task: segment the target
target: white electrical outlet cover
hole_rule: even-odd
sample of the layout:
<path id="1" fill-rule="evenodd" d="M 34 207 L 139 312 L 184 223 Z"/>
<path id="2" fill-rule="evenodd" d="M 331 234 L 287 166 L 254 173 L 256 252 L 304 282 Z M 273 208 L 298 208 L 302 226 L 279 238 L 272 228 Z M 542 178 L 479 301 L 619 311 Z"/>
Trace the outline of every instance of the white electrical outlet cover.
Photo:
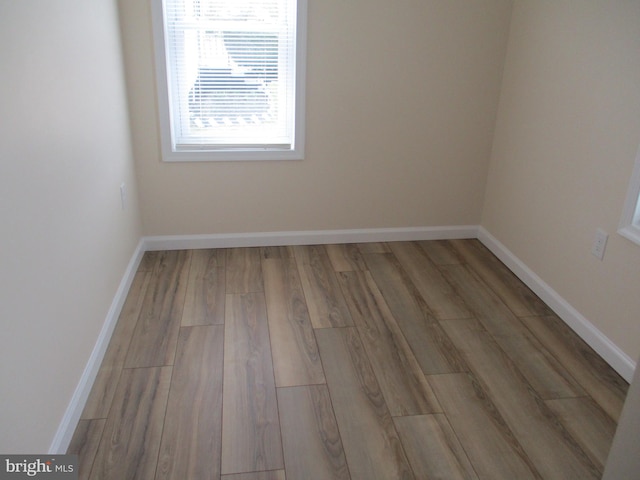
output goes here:
<path id="1" fill-rule="evenodd" d="M 603 230 L 599 228 L 596 231 L 595 238 L 592 247 L 592 254 L 602 261 L 606 245 L 608 237 L 608 233 Z"/>

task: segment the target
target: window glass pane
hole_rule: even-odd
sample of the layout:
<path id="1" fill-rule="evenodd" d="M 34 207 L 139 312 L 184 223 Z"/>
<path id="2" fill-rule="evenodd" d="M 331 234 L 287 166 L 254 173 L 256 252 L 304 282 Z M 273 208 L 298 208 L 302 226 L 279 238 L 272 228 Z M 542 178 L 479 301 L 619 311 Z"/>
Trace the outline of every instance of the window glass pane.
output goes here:
<path id="1" fill-rule="evenodd" d="M 635 227 L 640 228 L 640 197 L 638 197 L 632 223 Z"/>
<path id="2" fill-rule="evenodd" d="M 640 150 L 639 148 L 636 158 L 625 203 L 618 233 L 622 235 L 635 243 L 640 244 Z"/>
<path id="3" fill-rule="evenodd" d="M 165 42 L 173 144 L 176 149 L 222 148 L 226 149 L 267 146 L 290 147 L 294 142 L 296 2 L 290 0 L 164 0 Z"/>

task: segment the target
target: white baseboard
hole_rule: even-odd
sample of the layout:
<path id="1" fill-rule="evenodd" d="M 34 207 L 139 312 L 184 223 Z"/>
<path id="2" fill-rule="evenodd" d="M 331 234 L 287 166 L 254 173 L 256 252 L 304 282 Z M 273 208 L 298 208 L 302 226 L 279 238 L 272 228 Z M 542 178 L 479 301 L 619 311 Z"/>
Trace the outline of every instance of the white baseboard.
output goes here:
<path id="1" fill-rule="evenodd" d="M 155 250 L 213 248 L 340 243 L 449 239 L 458 238 L 477 238 L 478 226 L 454 226 L 450 227 L 401 228 L 323 231 L 277 232 L 237 234 L 170 236 L 142 237 L 125 271 L 91 355 L 56 433 L 49 449 L 49 454 L 61 454 L 66 452 L 78 423 L 101 364 L 138 266 L 145 251 Z"/>
<path id="2" fill-rule="evenodd" d="M 202 235 L 156 236 L 144 237 L 145 250 L 193 249 L 208 248 L 251 247 L 266 246 L 327 244 L 336 243 L 359 243 L 393 241 L 432 240 L 444 239 L 477 238 L 478 232 L 478 225 L 464 226 L 422 227 L 400 228 L 365 229 L 276 232 L 225 234 Z"/>
<path id="3" fill-rule="evenodd" d="M 64 454 L 67 450 L 78 423 L 106 351 L 137 269 L 144 253 L 144 242 L 140 240 L 129 262 L 112 302 L 93 350 L 70 402 L 60 424 L 49 449 L 49 454 Z"/>
<path id="4" fill-rule="evenodd" d="M 573 330 L 613 368 L 630 383 L 636 366 L 635 362 L 587 319 L 509 250 L 509 249 L 482 227 L 478 228 L 478 238 L 486 246 L 535 293 Z"/>
<path id="5" fill-rule="evenodd" d="M 466 226 L 337 230 L 325 231 L 276 232 L 236 234 L 170 236 L 154 236 L 141 238 L 124 274 L 86 367 L 58 429 L 49 450 L 51 454 L 65 453 L 75 430 L 104 356 L 137 268 L 145 251 L 179 249 L 217 248 L 348 243 L 478 238 L 583 339 L 627 381 L 631 381 L 636 363 L 628 356 L 484 228 L 472 225 Z"/>

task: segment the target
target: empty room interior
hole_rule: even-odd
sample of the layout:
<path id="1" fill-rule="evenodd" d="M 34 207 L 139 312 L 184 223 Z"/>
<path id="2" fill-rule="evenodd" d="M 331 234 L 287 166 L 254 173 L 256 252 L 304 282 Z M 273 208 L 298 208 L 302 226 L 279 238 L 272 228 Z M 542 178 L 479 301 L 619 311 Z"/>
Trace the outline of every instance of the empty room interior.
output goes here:
<path id="1" fill-rule="evenodd" d="M 297 2 L 298 66 L 295 110 L 297 159 L 265 158 L 168 161 L 165 152 L 166 121 L 158 49 L 158 0 L 0 1 L 0 181 L 3 240 L 0 252 L 0 454 L 77 454 L 81 479 L 213 479 L 574 478 L 639 479 L 640 378 L 633 376 L 640 351 L 640 235 L 625 235 L 625 212 L 640 183 L 640 4 L 638 0 L 311 0 Z M 227 82 L 275 95 L 274 81 L 234 76 Z M 242 0 L 250 8 L 293 3 L 282 0 Z"/>

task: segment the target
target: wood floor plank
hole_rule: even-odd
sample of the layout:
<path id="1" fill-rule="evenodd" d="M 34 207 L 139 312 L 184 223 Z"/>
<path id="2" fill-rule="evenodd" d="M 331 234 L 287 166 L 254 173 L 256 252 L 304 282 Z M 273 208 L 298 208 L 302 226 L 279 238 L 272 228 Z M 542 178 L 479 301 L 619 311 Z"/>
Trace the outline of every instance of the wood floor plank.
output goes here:
<path id="1" fill-rule="evenodd" d="M 67 450 L 67 454 L 74 454 L 78 455 L 78 480 L 88 480 L 98 448 L 103 431 L 106 423 L 106 419 L 97 419 L 95 420 L 80 420 L 75 431 Z"/>
<path id="2" fill-rule="evenodd" d="M 325 383 L 324 374 L 316 341 L 306 305 L 301 283 L 299 277 L 295 259 L 290 258 L 285 260 L 273 259 L 263 260 L 263 271 L 265 286 L 265 292 L 276 383 L 278 387 Z"/>
<path id="3" fill-rule="evenodd" d="M 393 419 L 410 463 L 417 478 L 429 479 L 434 478 L 452 480 L 473 480 L 478 478 L 466 454 L 444 414 L 438 414 L 428 415 L 397 417 Z"/>
<path id="4" fill-rule="evenodd" d="M 125 363 L 126 368 L 171 365 L 173 362 L 183 308 L 190 261 L 191 251 L 182 250 L 161 252 L 144 299 L 142 310 L 133 335 Z"/>
<path id="5" fill-rule="evenodd" d="M 224 250 L 218 249 L 202 249 L 193 251 L 188 279 L 181 325 L 186 326 L 223 324 L 224 320 L 225 281 Z"/>
<path id="6" fill-rule="evenodd" d="M 321 329 L 316 332 L 328 385 L 346 456 L 352 478 L 359 479 L 376 480 L 409 479 L 413 476 L 395 429 L 383 396 L 355 328 L 341 328 L 339 329 Z"/>
<path id="7" fill-rule="evenodd" d="M 260 250 L 261 257 L 264 259 L 281 259 L 294 258 L 294 250 L 292 246 L 267 246 L 265 247 L 261 247 Z"/>
<path id="8" fill-rule="evenodd" d="M 438 412 L 442 411 L 420 367 L 386 303 L 369 272 L 341 272 L 339 279 L 348 305 L 380 387 L 392 416 L 413 415 Z"/>
<path id="9" fill-rule="evenodd" d="M 107 420 L 91 473 L 90 478 L 97 480 L 150 480 L 154 478 L 172 370 L 172 366 L 147 368 L 124 369 L 122 373 L 111 411 Z"/>
<path id="10" fill-rule="evenodd" d="M 86 419 L 106 418 L 109 411 L 118 382 L 138 319 L 141 313 L 143 303 L 150 281 L 151 273 L 143 270 L 135 275 L 101 365 L 84 408 L 81 418 Z"/>
<path id="11" fill-rule="evenodd" d="M 367 269 L 357 244 L 330 244 L 325 246 L 325 248 L 335 272 L 352 271 L 363 271 Z"/>
<path id="12" fill-rule="evenodd" d="M 221 475 L 221 480 L 286 480 L 285 471 L 283 470 L 273 470 L 271 471 L 255 472 L 235 474 L 225 475 Z"/>
<path id="13" fill-rule="evenodd" d="M 574 398 L 550 400 L 545 402 L 558 417 L 564 426 L 573 436 L 598 468 L 603 471 L 616 429 L 616 424 L 594 401 L 587 397 Z"/>
<path id="14" fill-rule="evenodd" d="M 442 274 L 456 290 L 474 315 L 492 335 L 533 387 L 543 399 L 573 397 L 584 395 L 584 391 L 571 375 L 541 344 L 491 289 L 466 265 L 441 266 Z"/>
<path id="15" fill-rule="evenodd" d="M 522 319 L 525 324 L 545 346 L 564 366 L 584 389 L 614 421 L 618 422 L 629 384 L 621 377 L 559 318 L 554 315 L 539 317 L 526 317 Z"/>
<path id="16" fill-rule="evenodd" d="M 294 256 L 299 264 L 307 264 L 324 263 L 328 258 L 324 245 L 297 245 L 293 246 Z"/>
<path id="17" fill-rule="evenodd" d="M 452 240 L 451 243 L 460 255 L 473 269 L 499 296 L 504 302 L 517 316 L 540 315 L 546 315 L 551 313 L 551 309 L 522 282 L 494 255 L 477 239 L 465 239 L 463 240 Z"/>
<path id="18" fill-rule="evenodd" d="M 474 318 L 479 319 L 490 333 L 497 335 L 509 335 L 514 333 L 515 325 L 519 323 L 518 319 L 496 294 L 465 265 L 440 266 L 439 270 L 462 298 Z"/>
<path id="19" fill-rule="evenodd" d="M 225 321 L 224 356 L 222 451 L 221 470 L 222 474 L 284 469 L 274 376 L 264 295 L 260 292 L 240 295 L 227 295 Z"/>
<path id="20" fill-rule="evenodd" d="M 538 479 L 542 478 L 492 402 L 472 374 L 457 374 L 433 375 L 428 378 L 443 406 L 446 415 L 476 472 L 481 479 L 491 480 Z"/>
<path id="21" fill-rule="evenodd" d="M 259 248 L 231 248 L 226 250 L 226 294 L 239 294 L 263 291 L 263 283 L 261 267 L 261 253 Z"/>
<path id="22" fill-rule="evenodd" d="M 488 393 L 507 424 L 545 479 L 579 479 L 600 478 L 601 473 L 576 442 L 558 422 L 555 416 L 533 389 L 529 385 L 513 363 L 502 351 L 487 331 L 475 320 L 453 320 L 444 322 L 443 326 L 458 349 L 466 356 L 468 364 Z"/>
<path id="23" fill-rule="evenodd" d="M 169 396 L 155 480 L 175 480 L 217 478 L 220 474 L 220 456 L 222 401 L 224 327 L 220 325 L 208 326 L 185 327 L 181 328 Z"/>
<path id="24" fill-rule="evenodd" d="M 143 255 L 137 270 L 139 272 L 152 272 L 157 262 L 160 255 L 160 251 L 146 251 Z"/>
<path id="25" fill-rule="evenodd" d="M 415 287 L 400 265 L 392 254 L 371 254 L 365 256 L 366 263 L 371 274 L 411 348 L 423 372 L 427 375 L 431 374 L 460 372 L 468 370 L 466 366 Z"/>
<path id="26" fill-rule="evenodd" d="M 334 271 L 328 256 L 323 248 L 316 246 L 296 246 L 295 251 L 296 259 L 303 288 L 313 328 L 324 328 L 352 326 L 353 322 L 345 302 Z"/>
<path id="27" fill-rule="evenodd" d="M 301 480 L 350 479 L 349 473 L 340 436 L 326 385 L 278 388 L 278 397 L 286 470 L 288 480 Z"/>
<path id="28" fill-rule="evenodd" d="M 386 243 L 382 242 L 371 242 L 369 243 L 359 243 L 357 244 L 360 251 L 363 255 L 367 254 L 382 253 L 392 253 L 389 247 Z"/>
<path id="29" fill-rule="evenodd" d="M 449 240 L 433 240 L 429 241 L 418 241 L 417 243 L 424 251 L 432 262 L 436 265 L 451 265 L 464 263 L 464 260 Z"/>
<path id="30" fill-rule="evenodd" d="M 393 253 L 409 276 L 425 301 L 438 320 L 461 318 L 467 318 L 471 315 L 464 303 L 456 294 L 433 263 L 429 259 L 423 249 L 415 242 L 389 242 Z"/>
<path id="31" fill-rule="evenodd" d="M 539 309 L 539 301 L 482 244 L 470 239 L 329 246 L 324 245 L 157 252 L 144 254 L 69 450 L 79 452 L 80 479 L 138 479 L 289 480 L 297 478 L 471 478 L 488 479 L 585 479 L 599 477 L 629 385 L 555 315 L 521 315 Z M 441 320 L 458 307 L 463 318 Z M 180 326 L 192 322 L 217 322 L 212 325 Z M 429 305 L 439 306 L 437 316 Z"/>

